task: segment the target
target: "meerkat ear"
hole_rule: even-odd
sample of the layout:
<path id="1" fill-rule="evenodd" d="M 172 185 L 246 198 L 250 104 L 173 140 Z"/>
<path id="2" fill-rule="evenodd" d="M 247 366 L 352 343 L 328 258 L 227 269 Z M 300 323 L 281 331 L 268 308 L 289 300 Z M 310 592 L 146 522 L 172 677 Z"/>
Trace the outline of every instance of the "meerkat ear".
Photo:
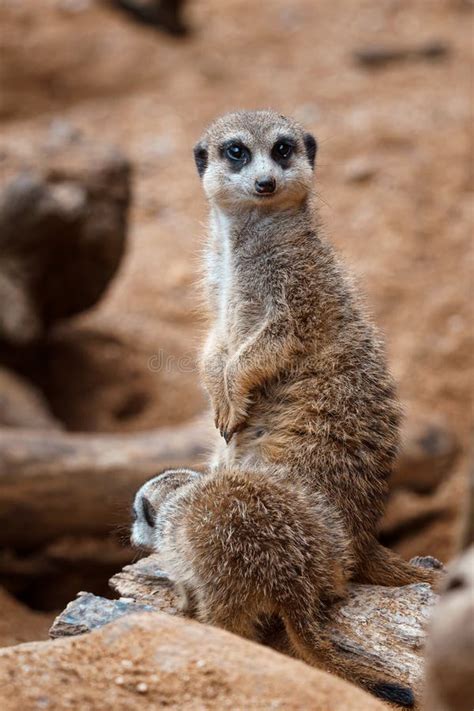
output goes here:
<path id="1" fill-rule="evenodd" d="M 207 168 L 208 160 L 208 149 L 205 143 L 201 142 L 194 147 L 194 157 L 198 173 L 201 178 Z"/>
<path id="2" fill-rule="evenodd" d="M 303 138 L 307 156 L 312 169 L 314 169 L 315 165 L 315 159 L 317 151 L 317 143 L 313 135 L 309 133 L 305 133 Z"/>

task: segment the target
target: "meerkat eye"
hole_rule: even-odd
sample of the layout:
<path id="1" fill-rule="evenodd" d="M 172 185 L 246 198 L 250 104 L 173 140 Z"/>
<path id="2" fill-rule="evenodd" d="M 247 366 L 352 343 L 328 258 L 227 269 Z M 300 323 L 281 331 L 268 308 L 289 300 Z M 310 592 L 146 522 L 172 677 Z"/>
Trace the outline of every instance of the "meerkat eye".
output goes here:
<path id="1" fill-rule="evenodd" d="M 155 513 L 154 509 L 149 500 L 145 496 L 142 499 L 142 508 L 144 517 L 147 524 L 152 528 L 154 527 L 155 523 L 155 519 L 154 515 Z"/>
<path id="2" fill-rule="evenodd" d="M 292 154 L 294 150 L 293 144 L 285 140 L 281 140 L 276 142 L 272 150 L 272 157 L 276 160 L 285 160 L 289 159 Z"/>
<path id="3" fill-rule="evenodd" d="M 225 149 L 225 154 L 228 159 L 234 162 L 240 162 L 247 163 L 250 157 L 250 153 L 246 147 L 239 143 L 230 143 Z"/>

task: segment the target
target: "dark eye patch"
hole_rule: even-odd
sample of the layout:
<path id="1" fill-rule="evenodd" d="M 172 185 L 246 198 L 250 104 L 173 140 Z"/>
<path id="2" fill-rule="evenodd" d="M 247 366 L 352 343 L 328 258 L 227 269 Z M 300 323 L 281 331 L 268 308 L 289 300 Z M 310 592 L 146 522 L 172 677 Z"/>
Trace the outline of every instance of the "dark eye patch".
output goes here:
<path id="1" fill-rule="evenodd" d="M 142 509 L 144 517 L 148 525 L 153 528 L 155 524 L 155 511 L 149 500 L 145 496 L 142 499 Z"/>
<path id="2" fill-rule="evenodd" d="M 194 148 L 194 157 L 198 173 L 201 178 L 207 168 L 208 160 L 208 152 L 207 147 L 202 143 L 198 143 Z"/>
<path id="3" fill-rule="evenodd" d="M 315 138 L 309 133 L 304 134 L 304 141 L 307 157 L 312 169 L 314 170 L 315 165 L 315 161 L 318 145 L 317 147 L 317 142 Z"/>
<path id="4" fill-rule="evenodd" d="M 292 137 L 288 136 L 280 136 L 275 142 L 271 151 L 271 156 L 274 161 L 284 168 L 288 166 L 290 160 L 296 149 L 296 143 Z"/>
<path id="5" fill-rule="evenodd" d="M 464 579 L 460 576 L 458 575 L 449 580 L 446 586 L 446 590 L 447 592 L 464 588 L 465 587 L 465 583 Z"/>
<path id="6" fill-rule="evenodd" d="M 251 153 L 247 146 L 245 146 L 240 140 L 229 140 L 220 146 L 220 150 L 221 156 L 227 160 L 232 170 L 237 171 L 241 170 L 242 167 L 250 162 L 251 158 Z"/>

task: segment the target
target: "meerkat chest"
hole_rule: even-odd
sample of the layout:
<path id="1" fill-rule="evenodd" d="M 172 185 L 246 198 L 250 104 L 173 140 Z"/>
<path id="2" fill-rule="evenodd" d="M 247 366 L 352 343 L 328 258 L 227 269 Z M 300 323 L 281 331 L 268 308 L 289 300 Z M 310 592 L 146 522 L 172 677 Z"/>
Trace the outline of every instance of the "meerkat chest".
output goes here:
<path id="1" fill-rule="evenodd" d="M 242 271 L 242 266 L 232 246 L 231 232 L 233 228 L 231 221 L 225 216 L 220 214 L 216 216 L 213 223 L 214 241 L 213 259 L 209 262 L 212 266 L 212 272 L 209 276 L 214 286 L 215 297 L 216 319 L 219 330 L 226 333 L 232 340 L 232 334 L 239 334 L 239 338 L 244 337 L 254 331 L 260 325 L 265 313 L 264 301 L 257 285 L 252 280 L 246 279 Z"/>

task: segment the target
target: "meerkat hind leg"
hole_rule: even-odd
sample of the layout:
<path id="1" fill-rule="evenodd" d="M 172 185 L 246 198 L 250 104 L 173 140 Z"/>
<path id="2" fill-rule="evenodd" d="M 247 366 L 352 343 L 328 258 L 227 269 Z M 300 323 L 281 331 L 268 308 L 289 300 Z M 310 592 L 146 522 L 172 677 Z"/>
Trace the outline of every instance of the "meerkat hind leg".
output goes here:
<path id="1" fill-rule="evenodd" d="M 201 600 L 198 604 L 197 613 L 197 617 L 201 622 L 224 629 L 227 631 L 253 641 L 258 641 L 260 636 L 258 630 L 256 617 L 252 615 L 247 611 L 242 609 L 237 609 L 229 605 L 221 604 L 215 607 L 209 604 L 209 602 Z"/>
<path id="2" fill-rule="evenodd" d="M 175 588 L 179 598 L 178 609 L 184 614 L 189 617 L 196 617 L 196 609 L 197 605 L 195 595 L 192 589 L 188 586 L 182 583 L 176 583 Z"/>
<path id="3" fill-rule="evenodd" d="M 398 554 L 375 541 L 374 544 L 364 557 L 363 564 L 356 577 L 357 582 L 392 587 L 397 587 L 421 582 L 428 583 L 434 586 L 441 580 L 444 574 L 441 565 L 437 560 L 438 566 L 433 568 L 421 567 L 405 560 Z"/>
<path id="4" fill-rule="evenodd" d="M 356 660 L 342 655 L 339 649 L 326 635 L 315 612 L 309 608 L 302 608 L 298 605 L 294 605 L 282 614 L 289 639 L 299 657 L 309 664 L 338 675 L 350 682 L 358 684 L 379 698 L 406 708 L 412 708 L 415 703 L 414 695 L 411 689 L 400 684 L 381 678 L 381 674 L 367 672 L 366 668 L 360 667 Z"/>

